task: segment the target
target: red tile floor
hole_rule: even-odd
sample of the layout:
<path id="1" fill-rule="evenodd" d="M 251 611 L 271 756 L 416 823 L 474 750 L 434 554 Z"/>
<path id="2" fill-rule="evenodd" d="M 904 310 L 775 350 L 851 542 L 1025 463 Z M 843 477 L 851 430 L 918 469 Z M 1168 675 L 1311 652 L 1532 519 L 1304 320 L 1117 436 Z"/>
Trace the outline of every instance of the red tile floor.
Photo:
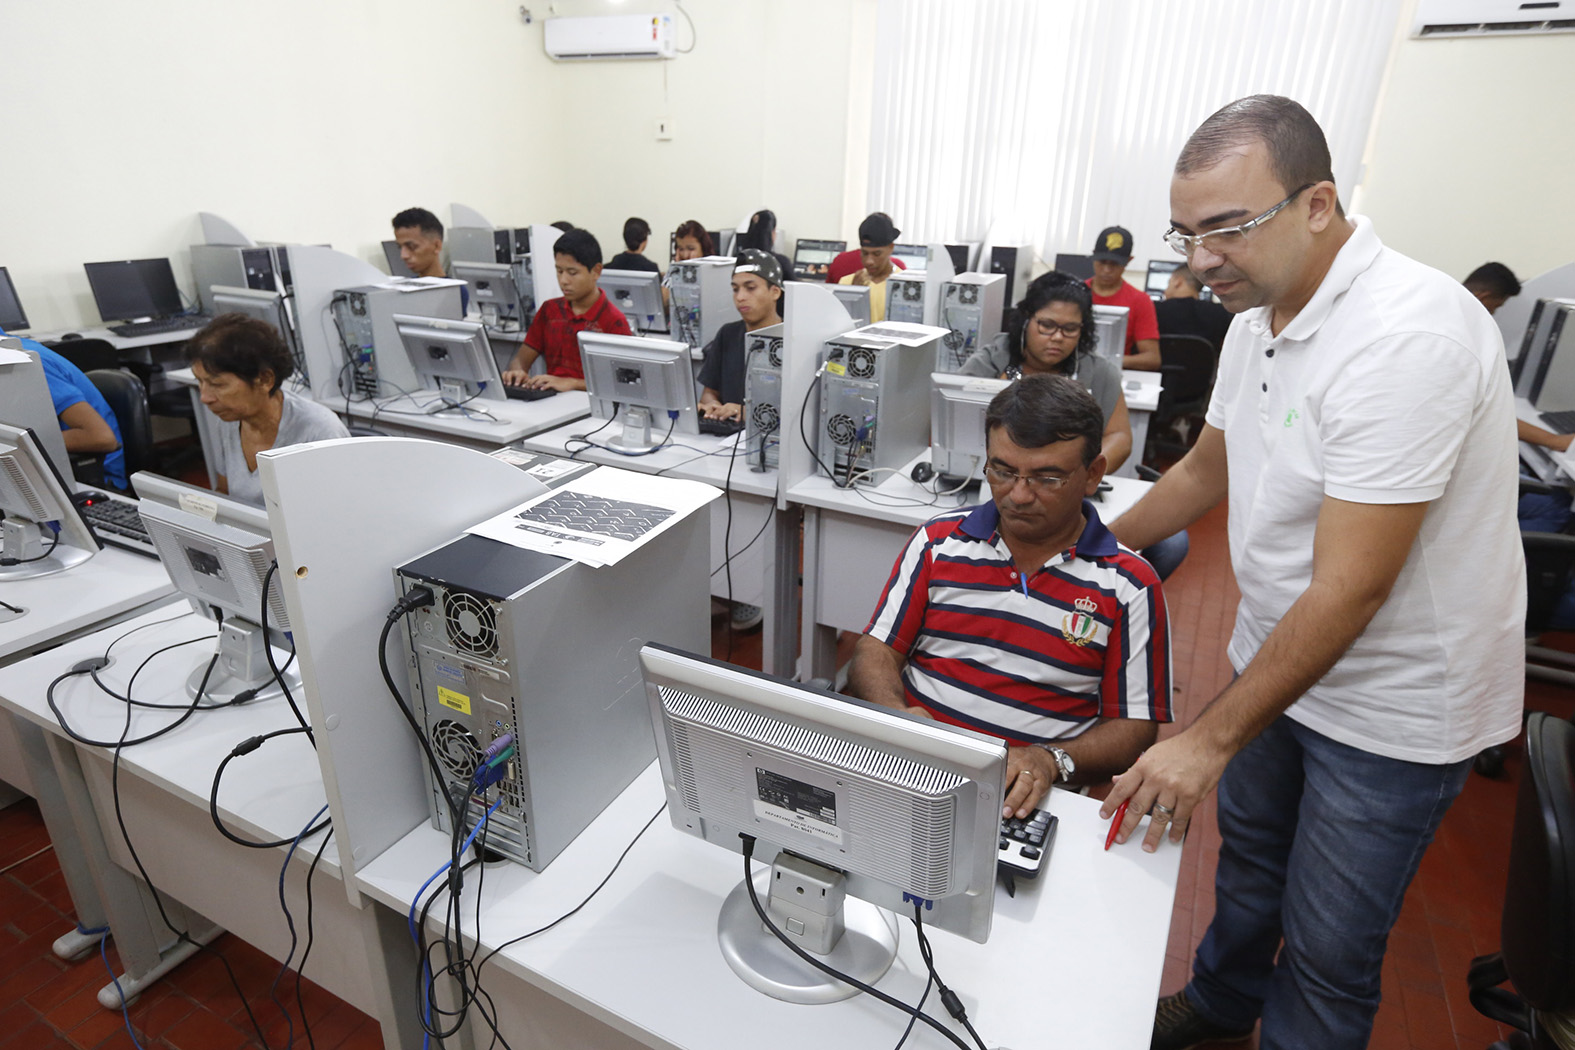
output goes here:
<path id="1" fill-rule="evenodd" d="M 1474 774 L 1423 861 L 1391 940 L 1383 976 L 1384 997 L 1371 1046 L 1377 1050 L 1480 1050 L 1502 1035 L 1494 1025 L 1476 1015 L 1465 999 L 1465 972 L 1471 956 L 1496 950 L 1520 752 L 1511 747 L 1505 779 L 1490 781 Z M 52 940 L 70 926 L 70 904 L 35 806 L 25 801 L 0 812 L 0 1050 L 132 1048 L 120 1016 L 98 1008 L 93 995 L 108 977 L 97 956 L 71 965 L 58 961 L 49 950 Z M 1172 623 L 1178 720 L 1183 725 L 1229 680 L 1230 668 L 1223 655 L 1238 595 L 1228 565 L 1223 510 L 1208 515 L 1191 530 L 1191 555 L 1166 585 Z M 216 959 L 201 954 L 183 964 L 133 1006 L 130 1016 L 144 1050 L 237 1050 L 262 1046 Z M 1212 871 L 1218 838 L 1210 806 L 1185 846 L 1162 988 L 1169 993 L 1185 981 L 1193 952 L 1212 913 Z M 307 980 L 303 992 L 317 1050 L 357 1050 L 382 1046 L 378 1025 Z M 276 964 L 245 944 L 228 935 L 216 942 L 233 968 L 273 1050 L 285 1046 L 285 1021 L 267 997 Z M 1575 691 L 1528 681 L 1526 706 L 1568 717 L 1575 713 Z M 760 633 L 735 637 L 732 658 L 742 665 L 760 667 Z M 713 655 L 727 656 L 727 627 L 721 618 L 714 621 Z M 280 993 L 295 1014 L 292 985 Z M 295 1045 L 306 1046 L 296 1015 Z"/>

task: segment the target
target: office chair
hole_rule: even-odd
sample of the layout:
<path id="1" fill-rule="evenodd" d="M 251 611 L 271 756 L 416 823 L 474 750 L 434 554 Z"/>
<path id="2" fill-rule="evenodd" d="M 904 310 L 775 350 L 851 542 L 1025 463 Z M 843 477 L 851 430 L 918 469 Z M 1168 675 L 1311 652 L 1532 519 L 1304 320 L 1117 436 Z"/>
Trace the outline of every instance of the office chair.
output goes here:
<path id="1" fill-rule="evenodd" d="M 146 391 L 141 381 L 128 372 L 117 369 L 95 369 L 85 374 L 104 397 L 115 416 L 121 433 L 125 470 L 128 477 L 139 471 L 153 466 L 154 450 L 151 422 Z"/>
<path id="2" fill-rule="evenodd" d="M 1161 366 L 1161 393 L 1149 424 L 1146 446 L 1142 454 L 1144 461 L 1159 452 L 1179 458 L 1196 442 L 1197 433 L 1189 426 L 1179 435 L 1180 441 L 1166 441 L 1166 436 L 1188 416 L 1201 416 L 1206 410 L 1214 379 L 1218 353 L 1213 344 L 1199 335 L 1167 335 L 1160 338 Z"/>
<path id="3" fill-rule="evenodd" d="M 1557 1050 L 1558 1045 L 1548 1031 L 1547 1015 L 1569 1016 L 1575 1012 L 1575 724 L 1535 711 L 1526 724 L 1526 762 L 1516 803 L 1499 952 L 1473 959 L 1468 970 L 1469 999 L 1478 1013 L 1518 1030 L 1506 1041 L 1495 1043 L 1489 1050 Z M 1515 991 L 1499 987 L 1507 980 Z"/>
<path id="4" fill-rule="evenodd" d="M 106 340 L 91 338 L 50 340 L 44 344 L 84 372 L 100 369 L 112 369 L 123 367 L 119 352 Z"/>

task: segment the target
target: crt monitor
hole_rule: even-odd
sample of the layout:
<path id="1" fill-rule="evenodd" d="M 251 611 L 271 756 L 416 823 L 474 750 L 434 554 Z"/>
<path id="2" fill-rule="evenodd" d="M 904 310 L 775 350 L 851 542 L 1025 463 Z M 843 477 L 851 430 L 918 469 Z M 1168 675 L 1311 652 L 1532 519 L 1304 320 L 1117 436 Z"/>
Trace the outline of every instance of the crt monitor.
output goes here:
<path id="1" fill-rule="evenodd" d="M 870 286 L 848 285 L 829 285 L 834 296 L 848 312 L 851 319 L 859 326 L 866 326 L 871 323 Z"/>
<path id="2" fill-rule="evenodd" d="M 795 279 L 813 281 L 825 281 L 829 271 L 830 265 L 837 255 L 846 250 L 846 241 L 806 239 L 797 239 L 793 260 L 793 272 L 791 276 Z"/>
<path id="3" fill-rule="evenodd" d="M 393 240 L 386 240 L 381 242 L 390 275 L 397 278 L 411 278 L 417 275 L 403 261 L 398 241 Z"/>
<path id="4" fill-rule="evenodd" d="M 25 330 L 30 327 L 27 317 L 18 297 L 13 283 L 6 267 L 0 266 L 0 329 L 9 332 Z"/>
<path id="5" fill-rule="evenodd" d="M 519 331 L 523 326 L 526 310 L 524 303 L 525 297 L 516 281 L 514 266 L 508 263 L 456 262 L 450 266 L 450 276 L 465 281 L 470 289 L 471 299 L 481 313 L 483 322 L 488 327 L 502 331 Z"/>
<path id="6" fill-rule="evenodd" d="M 927 246 L 922 244 L 895 244 L 893 248 L 892 257 L 900 261 L 909 273 L 922 273 L 927 270 L 928 254 Z"/>
<path id="7" fill-rule="evenodd" d="M 298 375 L 309 384 L 305 360 L 286 306 L 285 296 L 278 292 L 218 285 L 213 285 L 210 294 L 214 314 L 239 313 L 272 325 L 280 334 L 290 352 Z"/>
<path id="8" fill-rule="evenodd" d="M 137 472 L 131 481 L 140 497 L 138 511 L 171 581 L 200 614 L 221 621 L 216 656 L 202 656 L 187 678 L 187 694 L 222 704 L 244 691 L 255 691 L 255 698 L 281 695 L 264 647 L 287 648 L 290 625 L 277 570 L 269 577 L 275 551 L 266 512 L 261 508 L 147 472 Z M 298 688 L 299 676 L 292 669 L 284 674 L 291 689 Z M 263 601 L 267 600 L 267 632 L 263 628 Z M 287 655 L 278 655 L 274 662 L 282 668 Z"/>
<path id="9" fill-rule="evenodd" d="M 662 276 L 659 272 L 611 269 L 603 269 L 597 284 L 612 303 L 624 313 L 632 330 L 637 332 L 666 331 L 665 311 L 662 293 Z"/>
<path id="10" fill-rule="evenodd" d="M 102 546 L 72 500 L 70 488 L 32 429 L 0 423 L 0 510 L 5 516 L 0 522 L 0 560 L 16 564 L 0 564 L 0 581 L 22 580 L 62 572 L 91 558 Z M 8 614 L 0 619 L 16 618 L 17 613 L 0 605 L 0 611 Z"/>
<path id="11" fill-rule="evenodd" d="M 1094 276 L 1092 257 L 1088 255 L 1058 253 L 1055 257 L 1054 269 L 1086 281 Z"/>
<path id="12" fill-rule="evenodd" d="M 742 832 L 754 837 L 753 859 L 771 867 L 743 879 L 725 900 L 717 927 L 723 956 L 739 977 L 770 996 L 801 1003 L 831 1002 L 855 994 L 852 988 L 806 965 L 764 930 L 749 896 L 749 881 L 776 924 L 833 967 L 869 983 L 884 974 L 896 952 L 896 926 L 881 909 L 908 916 L 919 903 L 925 924 L 983 943 L 990 935 L 1007 746 L 997 739 L 655 644 L 646 644 L 639 656 L 654 726 L 661 774 L 673 827 L 732 851 L 743 852 Z"/>
<path id="13" fill-rule="evenodd" d="M 687 344 L 667 339 L 615 335 L 586 331 L 578 335 L 592 418 L 603 420 L 622 419 L 623 431 L 608 440 L 621 451 L 648 452 L 664 444 L 675 434 L 699 435 L 697 402 L 691 353 Z"/>
<path id="14" fill-rule="evenodd" d="M 124 261 L 85 263 L 84 268 L 101 318 L 105 321 L 131 321 L 178 316 L 184 310 L 169 260 L 165 258 Z"/>
<path id="15" fill-rule="evenodd" d="M 966 376 L 954 373 L 933 373 L 931 407 L 931 463 L 941 483 L 940 487 L 958 490 L 981 483 L 987 459 L 985 417 L 988 406 L 995 396 L 1009 385 L 1009 380 Z"/>
<path id="16" fill-rule="evenodd" d="M 1125 346 L 1130 308 L 1095 304 L 1093 310 L 1096 333 L 1095 353 L 1106 358 L 1119 366 L 1125 354 Z"/>
<path id="17" fill-rule="evenodd" d="M 438 391 L 440 396 L 427 410 L 428 414 L 463 416 L 462 404 L 477 399 L 506 401 L 501 375 L 483 324 L 476 322 L 399 314 L 393 314 L 392 319 L 413 370 L 426 388 Z"/>

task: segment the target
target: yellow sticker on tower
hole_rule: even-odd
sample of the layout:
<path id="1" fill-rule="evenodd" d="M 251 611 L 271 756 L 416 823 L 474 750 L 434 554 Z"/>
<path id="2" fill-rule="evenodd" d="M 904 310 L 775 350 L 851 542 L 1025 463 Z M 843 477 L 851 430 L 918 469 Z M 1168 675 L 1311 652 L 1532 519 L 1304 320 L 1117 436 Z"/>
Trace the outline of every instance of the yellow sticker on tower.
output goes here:
<path id="1" fill-rule="evenodd" d="M 826 371 L 831 373 L 840 377 L 846 375 L 847 371 L 844 365 L 836 362 L 831 362 L 826 365 Z"/>
<path id="2" fill-rule="evenodd" d="M 467 715 L 471 714 L 471 704 L 469 696 L 459 692 L 445 687 L 439 686 L 437 691 L 440 704 Z"/>

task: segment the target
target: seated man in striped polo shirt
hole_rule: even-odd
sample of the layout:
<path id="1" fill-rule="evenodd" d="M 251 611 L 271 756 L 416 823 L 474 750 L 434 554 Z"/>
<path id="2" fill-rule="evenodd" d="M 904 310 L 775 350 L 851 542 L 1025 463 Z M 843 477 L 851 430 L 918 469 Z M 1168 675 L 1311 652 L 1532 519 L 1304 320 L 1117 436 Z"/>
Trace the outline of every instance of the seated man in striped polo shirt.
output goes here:
<path id="1" fill-rule="evenodd" d="M 1168 615 L 1157 576 L 1144 559 L 1116 542 L 1089 501 L 1104 474 L 1102 413 L 1090 394 L 1075 380 L 1054 374 L 1024 377 L 997 395 L 986 410 L 987 478 L 993 501 L 938 517 L 917 530 L 899 558 L 865 634 L 859 639 L 848 678 L 849 692 L 864 699 L 1003 738 L 1009 745 L 1004 816 L 1027 817 L 1052 783 L 1098 783 L 1127 769 L 1156 738 L 1158 722 L 1171 720 Z"/>

